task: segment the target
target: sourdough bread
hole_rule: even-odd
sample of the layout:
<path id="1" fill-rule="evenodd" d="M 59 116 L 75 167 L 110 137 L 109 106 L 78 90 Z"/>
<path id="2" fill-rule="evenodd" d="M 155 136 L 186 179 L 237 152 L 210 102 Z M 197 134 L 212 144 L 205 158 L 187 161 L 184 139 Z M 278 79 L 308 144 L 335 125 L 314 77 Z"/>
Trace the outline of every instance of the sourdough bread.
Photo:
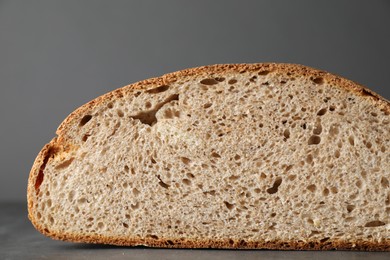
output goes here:
<path id="1" fill-rule="evenodd" d="M 208 66 L 181 71 L 129 85 L 102 96 L 84 105 L 68 116 L 57 130 L 57 136 L 41 150 L 33 165 L 28 182 L 28 202 L 29 218 L 37 230 L 52 238 L 77 242 L 168 247 L 201 248 L 207 247 L 222 248 L 313 249 L 390 250 L 390 103 L 375 93 L 353 82 L 328 73 L 299 65 L 283 64 L 238 64 Z"/>

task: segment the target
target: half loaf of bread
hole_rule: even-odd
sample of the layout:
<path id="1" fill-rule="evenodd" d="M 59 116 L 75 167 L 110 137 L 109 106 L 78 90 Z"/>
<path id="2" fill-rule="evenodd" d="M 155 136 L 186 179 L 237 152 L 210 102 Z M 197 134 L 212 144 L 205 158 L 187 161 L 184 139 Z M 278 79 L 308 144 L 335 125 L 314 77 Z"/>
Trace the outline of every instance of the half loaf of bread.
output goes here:
<path id="1" fill-rule="evenodd" d="M 185 70 L 146 80 L 115 90 L 84 105 L 68 116 L 57 130 L 57 136 L 41 150 L 33 165 L 28 182 L 28 202 L 29 218 L 38 230 L 49 237 L 68 241 L 120 245 L 142 245 L 158 247 L 213 248 L 320 249 L 390 250 L 390 103 L 375 93 L 353 82 L 328 73 L 299 65 L 283 64 L 232 64 L 208 66 Z"/>

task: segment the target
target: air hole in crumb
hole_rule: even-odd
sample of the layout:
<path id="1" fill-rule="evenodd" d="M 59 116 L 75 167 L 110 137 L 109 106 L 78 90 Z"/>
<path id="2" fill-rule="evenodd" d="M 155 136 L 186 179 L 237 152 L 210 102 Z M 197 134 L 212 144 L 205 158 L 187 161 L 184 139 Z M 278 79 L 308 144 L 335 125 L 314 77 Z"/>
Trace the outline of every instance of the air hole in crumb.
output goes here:
<path id="1" fill-rule="evenodd" d="M 336 150 L 334 154 L 335 157 L 338 158 L 340 157 L 340 151 L 338 150 Z"/>
<path id="2" fill-rule="evenodd" d="M 331 191 L 333 194 L 337 194 L 338 192 L 338 191 L 337 187 L 331 187 Z"/>
<path id="3" fill-rule="evenodd" d="M 237 154 L 234 156 L 235 161 L 236 160 L 240 160 L 241 158 L 241 156 Z"/>
<path id="4" fill-rule="evenodd" d="M 180 160 L 186 165 L 188 165 L 191 161 L 189 158 L 185 157 L 180 157 Z"/>
<path id="5" fill-rule="evenodd" d="M 147 108 L 147 109 L 151 108 L 152 105 L 148 100 L 145 104 L 145 108 Z"/>
<path id="6" fill-rule="evenodd" d="M 160 86 L 156 88 L 150 89 L 146 91 L 147 93 L 154 94 L 164 92 L 168 90 L 169 88 L 169 86 L 167 85 L 164 85 Z"/>
<path id="7" fill-rule="evenodd" d="M 292 181 L 296 179 L 297 176 L 293 174 L 288 176 L 288 180 Z"/>
<path id="8" fill-rule="evenodd" d="M 240 176 L 238 175 L 231 175 L 229 178 L 229 180 L 236 180 L 240 178 Z"/>
<path id="9" fill-rule="evenodd" d="M 352 212 L 355 208 L 355 206 L 353 205 L 347 205 L 347 209 L 348 213 Z"/>
<path id="10" fill-rule="evenodd" d="M 308 186 L 307 185 L 307 189 L 312 192 L 315 192 L 316 188 L 316 185 L 312 184 Z"/>
<path id="11" fill-rule="evenodd" d="M 83 126 L 89 122 L 92 118 L 92 115 L 85 115 L 80 121 L 79 126 Z"/>
<path id="12" fill-rule="evenodd" d="M 376 227 L 383 226 L 387 223 L 377 220 L 373 221 L 372 221 L 365 224 L 365 227 Z"/>
<path id="13" fill-rule="evenodd" d="M 373 95 L 370 91 L 366 89 L 362 89 L 361 92 L 362 95 L 365 96 L 373 96 Z"/>
<path id="14" fill-rule="evenodd" d="M 164 111 L 164 118 L 168 119 L 172 119 L 173 117 L 173 113 L 171 109 L 168 109 Z"/>
<path id="15" fill-rule="evenodd" d="M 133 188 L 132 193 L 136 196 L 137 196 L 141 193 L 140 192 L 137 188 Z"/>
<path id="16" fill-rule="evenodd" d="M 156 113 L 166 104 L 173 101 L 178 101 L 179 99 L 179 95 L 177 94 L 173 94 L 168 97 L 163 101 L 155 106 L 152 110 L 144 111 L 139 112 L 137 115 L 131 116 L 133 119 L 137 119 L 141 121 L 144 124 L 148 124 L 146 125 L 152 126 L 157 122 Z"/>
<path id="17" fill-rule="evenodd" d="M 128 228 L 129 227 L 128 224 L 124 223 L 122 223 L 123 227 Z"/>
<path id="18" fill-rule="evenodd" d="M 308 143 L 310 145 L 316 145 L 320 143 L 321 141 L 321 140 L 320 136 L 314 135 L 313 135 L 309 138 Z"/>
<path id="19" fill-rule="evenodd" d="M 278 192 L 278 189 L 282 182 L 282 178 L 277 178 L 274 183 L 272 187 L 266 190 L 268 192 L 266 193 L 273 194 L 275 193 Z"/>
<path id="20" fill-rule="evenodd" d="M 89 134 L 85 134 L 82 138 L 82 141 L 85 142 L 87 141 L 90 135 Z"/>
<path id="21" fill-rule="evenodd" d="M 267 70 L 262 70 L 264 71 L 260 71 L 259 70 L 258 75 L 263 75 L 263 76 L 268 74 L 271 72 Z"/>
<path id="22" fill-rule="evenodd" d="M 324 196 L 328 196 L 329 194 L 329 189 L 325 188 L 324 187 L 323 194 Z"/>
<path id="23" fill-rule="evenodd" d="M 107 104 L 107 107 L 110 109 L 114 108 L 113 107 L 113 103 L 111 102 Z"/>
<path id="24" fill-rule="evenodd" d="M 362 182 L 359 180 L 357 180 L 355 184 L 357 188 L 358 186 L 359 190 L 362 186 Z"/>
<path id="25" fill-rule="evenodd" d="M 247 246 L 247 242 L 245 240 L 241 240 L 239 243 L 241 247 L 243 247 Z"/>
<path id="26" fill-rule="evenodd" d="M 316 115 L 321 116 L 325 114 L 327 110 L 328 109 L 324 108 L 320 110 L 316 113 L 318 114 Z"/>
<path id="27" fill-rule="evenodd" d="M 206 103 L 206 105 L 205 103 L 203 107 L 205 108 L 208 108 L 212 106 L 212 103 Z"/>
<path id="28" fill-rule="evenodd" d="M 224 201 L 225 206 L 230 210 L 232 210 L 234 208 L 234 204 L 232 204 L 226 201 Z"/>
<path id="29" fill-rule="evenodd" d="M 190 180 L 185 178 L 185 179 L 182 180 L 183 184 L 187 185 L 191 185 L 191 181 Z"/>
<path id="30" fill-rule="evenodd" d="M 283 134 L 286 139 L 288 139 L 290 137 L 290 133 L 289 129 L 286 129 Z"/>
<path id="31" fill-rule="evenodd" d="M 387 178 L 386 177 L 382 177 L 381 180 L 381 186 L 384 188 L 389 188 L 389 182 Z"/>
<path id="32" fill-rule="evenodd" d="M 228 84 L 234 84 L 238 81 L 235 79 L 230 79 L 228 82 Z"/>
<path id="33" fill-rule="evenodd" d="M 354 137 L 352 136 L 351 135 L 348 139 L 348 140 L 350 144 L 350 145 L 354 146 L 355 142 L 354 141 Z"/>
<path id="34" fill-rule="evenodd" d="M 119 117 L 123 117 L 124 115 L 123 111 L 121 110 L 117 110 L 117 114 Z"/>
<path id="35" fill-rule="evenodd" d="M 313 78 L 312 81 L 316 84 L 320 85 L 324 83 L 324 79 L 321 77 L 315 77 L 317 78 Z"/>
<path id="36" fill-rule="evenodd" d="M 326 237 L 322 239 L 321 238 L 320 242 L 323 243 L 329 240 L 330 238 L 331 237 Z"/>
<path id="37" fill-rule="evenodd" d="M 329 110 L 333 112 L 335 110 L 335 106 L 331 105 L 329 108 Z"/>
<path id="38" fill-rule="evenodd" d="M 131 208 L 134 210 L 139 208 L 139 202 L 134 203 L 136 204 L 131 204 Z"/>
<path id="39" fill-rule="evenodd" d="M 201 84 L 206 85 L 214 85 L 219 83 L 216 79 L 210 78 L 206 79 L 204 79 L 200 81 Z"/>
<path id="40" fill-rule="evenodd" d="M 162 187 L 166 189 L 170 188 L 169 187 L 169 185 L 163 182 L 161 179 L 160 175 L 157 175 L 158 180 L 159 180 L 158 184 Z"/>
<path id="41" fill-rule="evenodd" d="M 218 153 L 214 152 L 211 154 L 212 157 L 217 158 L 221 158 L 221 157 Z"/>

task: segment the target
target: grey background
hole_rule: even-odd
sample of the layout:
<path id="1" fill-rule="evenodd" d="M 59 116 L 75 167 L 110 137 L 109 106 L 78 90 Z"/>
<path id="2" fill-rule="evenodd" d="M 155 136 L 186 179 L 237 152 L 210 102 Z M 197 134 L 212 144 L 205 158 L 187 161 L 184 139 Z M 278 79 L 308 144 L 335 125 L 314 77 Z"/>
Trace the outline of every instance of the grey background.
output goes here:
<path id="1" fill-rule="evenodd" d="M 25 201 L 27 180 L 32 163 L 42 146 L 54 137 L 56 128 L 67 115 L 79 106 L 92 99 L 111 90 L 136 81 L 189 67 L 219 63 L 281 62 L 298 63 L 326 70 L 363 84 L 390 100 L 390 73 L 389 69 L 390 53 L 390 1 L 383 0 L 365 1 L 302 1 L 178 1 L 0 1 L 0 201 Z"/>

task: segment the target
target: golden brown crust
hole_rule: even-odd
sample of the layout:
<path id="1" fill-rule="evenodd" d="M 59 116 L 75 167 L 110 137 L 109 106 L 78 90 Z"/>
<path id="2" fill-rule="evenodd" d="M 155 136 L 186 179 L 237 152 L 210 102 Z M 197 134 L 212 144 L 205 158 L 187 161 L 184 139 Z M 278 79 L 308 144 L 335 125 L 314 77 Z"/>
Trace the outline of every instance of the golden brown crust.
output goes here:
<path id="1" fill-rule="evenodd" d="M 256 241 L 216 240 L 212 239 L 204 240 L 176 239 L 165 239 L 115 237 L 106 237 L 96 234 L 87 235 L 66 233 L 56 233 L 42 227 L 38 220 L 34 218 L 33 212 L 37 210 L 33 200 L 39 190 L 39 179 L 49 158 L 54 156 L 57 152 L 66 150 L 71 141 L 67 139 L 67 133 L 74 122 L 93 109 L 109 102 L 113 99 L 120 98 L 127 95 L 131 95 L 135 90 L 142 90 L 164 85 L 193 76 L 217 76 L 221 73 L 237 73 L 253 72 L 264 73 L 273 72 L 287 75 L 293 77 L 306 77 L 321 85 L 324 80 L 331 86 L 345 89 L 355 95 L 363 96 L 369 100 L 387 114 L 390 114 L 390 102 L 374 92 L 354 82 L 329 73 L 300 65 L 292 64 L 285 64 L 265 63 L 263 64 L 226 64 L 206 66 L 188 69 L 141 81 L 110 92 L 95 99 L 77 109 L 64 120 L 57 130 L 58 137 L 54 138 L 49 144 L 45 145 L 38 155 L 34 163 L 29 176 L 27 196 L 29 217 L 36 229 L 47 236 L 57 239 L 75 242 L 98 243 L 126 246 L 134 246 L 141 245 L 157 247 L 186 248 L 220 248 L 261 249 L 300 250 L 355 250 L 378 251 L 390 251 L 390 240 L 386 238 L 383 242 L 360 241 L 336 241 L 330 239 L 326 241 Z"/>
<path id="2" fill-rule="evenodd" d="M 38 179 L 38 177 L 40 172 L 45 164 L 44 162 L 49 155 L 50 148 L 53 147 L 57 140 L 57 138 L 53 138 L 50 143 L 46 144 L 39 153 L 34 162 L 31 171 L 30 171 L 27 189 L 28 216 L 33 225 L 41 232 L 42 228 L 40 228 L 39 221 L 37 221 L 34 217 L 32 213 L 36 209 L 36 205 L 34 203 L 34 199 L 38 190 L 39 193 L 39 186 L 37 190 L 36 184 Z"/>
<path id="3" fill-rule="evenodd" d="M 99 244 L 108 244 L 122 246 L 143 246 L 165 248 L 208 248 L 231 249 L 262 249 L 285 250 L 344 250 L 367 251 L 390 251 L 390 241 L 386 240 L 382 242 L 360 241 L 340 241 L 338 240 L 314 241 L 257 241 L 235 240 L 231 239 L 224 240 L 212 239 L 200 240 L 173 238 L 160 238 L 156 239 L 150 238 L 137 238 L 115 237 L 106 237 L 99 235 L 92 235 L 86 236 L 75 234 L 62 234 L 50 233 L 50 231 L 40 229 L 39 231 L 48 236 L 54 239 L 72 242 L 77 242 Z"/>

